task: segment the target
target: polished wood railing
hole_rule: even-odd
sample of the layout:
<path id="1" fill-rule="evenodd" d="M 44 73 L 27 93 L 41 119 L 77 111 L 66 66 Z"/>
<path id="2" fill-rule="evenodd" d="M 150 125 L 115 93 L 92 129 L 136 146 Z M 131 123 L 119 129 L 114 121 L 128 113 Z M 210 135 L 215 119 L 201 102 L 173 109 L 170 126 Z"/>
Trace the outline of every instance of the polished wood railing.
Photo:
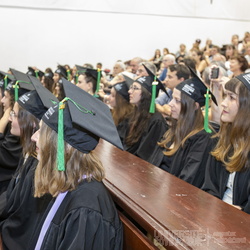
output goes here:
<path id="1" fill-rule="evenodd" d="M 250 249 L 250 215 L 243 212 L 229 205 L 207 193 L 189 184 L 129 153 L 116 148 L 107 142 L 101 141 L 95 151 L 101 160 L 106 170 L 106 177 L 104 182 L 111 194 L 115 202 L 123 212 L 126 221 L 128 220 L 132 222 L 132 232 L 139 233 L 144 230 L 156 239 L 168 249 Z M 125 242 L 130 240 L 128 233 L 125 237 Z M 137 249 L 132 247 L 131 245 L 129 249 Z M 154 249 L 149 247 L 144 249 Z"/>

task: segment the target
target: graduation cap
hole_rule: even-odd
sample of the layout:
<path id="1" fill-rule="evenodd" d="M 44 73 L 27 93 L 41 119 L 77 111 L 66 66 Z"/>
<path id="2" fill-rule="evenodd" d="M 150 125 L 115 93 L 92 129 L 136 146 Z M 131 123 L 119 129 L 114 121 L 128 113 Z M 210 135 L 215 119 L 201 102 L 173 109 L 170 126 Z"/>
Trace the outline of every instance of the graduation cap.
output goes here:
<path id="1" fill-rule="evenodd" d="M 45 72 L 44 77 L 47 77 L 53 79 L 54 74 L 52 73 L 54 72 Z"/>
<path id="2" fill-rule="evenodd" d="M 242 82 L 247 88 L 250 92 L 250 73 L 244 73 L 242 74 L 241 74 L 237 76 L 235 77 Z"/>
<path id="3" fill-rule="evenodd" d="M 131 85 L 132 85 L 134 81 L 135 80 L 127 76 L 122 74 L 125 80 L 121 82 L 119 82 L 113 85 L 113 86 L 118 93 L 128 102 L 129 102 L 129 95 L 128 91 L 129 91 Z"/>
<path id="4" fill-rule="evenodd" d="M 80 74 L 84 74 L 88 76 L 92 76 L 97 82 L 95 93 L 94 97 L 98 97 L 100 96 L 96 93 L 98 93 L 100 88 L 101 71 L 100 69 L 93 69 L 84 67 L 77 65 L 75 65 L 77 69 L 77 76 L 82 75 Z"/>
<path id="5" fill-rule="evenodd" d="M 157 78 L 155 74 L 154 74 L 143 64 L 149 76 L 144 76 L 140 77 L 137 79 L 135 81 L 142 85 L 145 88 L 151 93 L 151 101 L 149 113 L 155 113 L 155 99 L 158 94 L 160 89 L 167 94 L 168 97 L 169 95 L 161 81 Z"/>
<path id="6" fill-rule="evenodd" d="M 58 67 L 55 72 L 56 73 L 65 78 L 66 80 L 67 78 L 67 72 L 66 68 L 61 65 L 56 66 Z"/>
<path id="7" fill-rule="evenodd" d="M 32 85 L 28 75 L 14 69 L 10 69 L 15 78 L 15 81 L 10 83 L 7 87 L 6 90 L 9 90 L 11 94 L 14 94 L 15 100 L 16 102 L 18 99 L 18 97 L 29 91 L 34 90 L 34 86 Z"/>
<path id="8" fill-rule="evenodd" d="M 66 80 L 62 79 L 62 85 L 66 97 L 57 105 L 49 109 L 45 114 L 42 119 L 48 126 L 58 133 L 58 147 L 57 158 L 58 170 L 64 171 L 64 145 L 63 140 L 64 140 L 73 147 L 84 153 L 88 153 L 93 150 L 94 150 L 98 143 L 100 138 L 101 138 L 107 141 L 121 149 L 123 149 L 116 127 L 114 124 L 112 116 L 108 106 L 103 103 L 75 85 L 71 84 Z"/>
<path id="9" fill-rule="evenodd" d="M 47 110 L 51 107 L 59 103 L 58 99 L 47 89 L 45 88 L 37 78 L 33 76 L 29 76 L 30 79 L 35 89 L 35 90 L 30 91 L 21 96 L 18 100 L 19 105 L 23 107 L 24 109 L 28 111 L 40 120 Z"/>
<path id="10" fill-rule="evenodd" d="M 41 78 L 44 74 L 45 73 L 39 70 L 36 70 L 31 67 L 28 67 L 28 72 L 25 74 L 29 75 L 39 78 L 40 77 Z"/>
<path id="11" fill-rule="evenodd" d="M 215 97 L 214 96 L 203 82 L 190 67 L 189 68 L 191 72 L 192 78 L 188 79 L 185 80 L 177 85 L 176 88 L 182 92 L 187 95 L 200 105 L 200 107 L 204 106 L 205 104 L 205 113 L 204 124 L 204 128 L 206 132 L 210 133 L 212 132 L 209 128 L 208 121 L 208 117 L 209 99 L 211 98 L 213 102 L 217 105 L 217 102 Z"/>
<path id="12" fill-rule="evenodd" d="M 6 89 L 7 85 L 12 81 L 14 81 L 14 79 L 15 79 L 13 75 L 6 73 L 7 72 L 0 71 L 0 80 L 1 78 L 0 83 L 0 87 L 2 90 Z"/>

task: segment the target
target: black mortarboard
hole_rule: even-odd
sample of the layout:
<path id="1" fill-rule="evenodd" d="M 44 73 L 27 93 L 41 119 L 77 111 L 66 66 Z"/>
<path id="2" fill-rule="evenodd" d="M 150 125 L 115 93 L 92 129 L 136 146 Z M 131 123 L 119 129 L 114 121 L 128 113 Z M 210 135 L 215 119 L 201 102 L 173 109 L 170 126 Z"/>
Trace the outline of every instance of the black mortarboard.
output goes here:
<path id="1" fill-rule="evenodd" d="M 124 77 L 126 84 L 127 82 L 128 87 L 129 87 L 133 84 L 134 80 L 134 79 L 131 78 L 125 74 L 122 74 L 123 78 Z"/>
<path id="2" fill-rule="evenodd" d="M 3 91 L 4 91 L 9 83 L 15 79 L 13 75 L 7 73 L 2 71 L 0 71 L 0 87 L 2 90 Z"/>
<path id="3" fill-rule="evenodd" d="M 180 90 L 192 98 L 195 102 L 199 103 L 200 107 L 204 106 L 206 97 L 205 95 L 207 91 L 208 88 L 207 87 L 203 82 L 197 75 L 191 67 L 188 67 L 190 70 L 192 78 L 184 80 L 182 83 L 178 84 L 176 88 Z M 209 95 L 210 95 L 213 102 L 217 105 L 217 102 L 215 97 L 211 92 L 209 89 Z"/>
<path id="4" fill-rule="evenodd" d="M 214 96 L 207 87 L 191 68 L 189 66 L 189 68 L 191 72 L 192 78 L 185 80 L 177 85 L 176 88 L 191 98 L 196 102 L 199 103 L 200 107 L 201 107 L 205 105 L 205 107 L 204 128 L 206 132 L 210 133 L 212 132 L 209 126 L 208 110 L 209 106 L 209 100 L 210 96 L 212 100 L 217 106 L 217 102 L 215 97 Z"/>
<path id="5" fill-rule="evenodd" d="M 54 72 L 45 72 L 44 77 L 47 77 L 53 79 L 54 74 L 52 73 Z"/>
<path id="6" fill-rule="evenodd" d="M 75 85 L 71 84 L 66 80 L 62 79 L 62 85 L 66 97 L 56 106 L 50 108 L 45 114 L 42 119 L 48 126 L 58 133 L 58 139 L 63 135 L 65 141 L 75 148 L 84 153 L 88 153 L 96 148 L 100 137 L 121 149 L 123 149 L 116 127 L 114 124 L 112 116 L 108 106 L 103 103 Z M 62 168 L 59 165 L 59 170 L 63 170 L 64 164 Z M 58 145 L 62 144 L 58 141 Z M 63 124 L 61 120 L 61 119 L 63 119 Z"/>
<path id="7" fill-rule="evenodd" d="M 34 90 L 34 86 L 32 85 L 28 75 L 14 69 L 10 69 L 15 78 L 15 81 L 10 83 L 7 87 L 6 89 L 10 91 L 10 93 L 14 95 L 15 97 L 15 101 L 17 101 L 18 97 L 29 91 Z"/>
<path id="8" fill-rule="evenodd" d="M 98 97 L 98 94 L 97 93 L 99 92 L 100 84 L 101 74 L 101 70 L 99 69 L 93 69 L 84 67 L 77 65 L 75 65 L 77 69 L 77 75 L 79 75 L 84 74 L 88 76 L 92 76 L 97 82 L 96 89 L 94 89 L 95 93 L 94 97 Z"/>
<path id="9" fill-rule="evenodd" d="M 98 78 L 98 70 L 94 69 L 92 69 L 84 67 L 78 65 L 74 65 L 76 66 L 78 75 L 84 74 L 92 76 L 93 78 L 97 80 Z"/>
<path id="10" fill-rule="evenodd" d="M 235 77 L 242 82 L 247 88 L 250 92 L 250 73 L 243 73 L 245 74 L 241 74 L 237 76 Z"/>
<path id="11" fill-rule="evenodd" d="M 55 105 L 55 104 L 59 103 L 58 99 L 47 89 L 45 88 L 37 78 L 33 76 L 29 76 L 30 79 L 35 89 L 35 90 L 29 92 L 24 94 L 18 99 L 18 103 L 25 109 L 35 116 L 37 118 L 40 120 L 44 114 L 50 107 Z"/>
<path id="12" fill-rule="evenodd" d="M 148 74 L 148 76 L 142 76 L 135 80 L 137 82 L 140 84 L 151 93 L 151 101 L 149 113 L 155 113 L 155 98 L 158 96 L 159 92 L 160 89 L 167 94 L 168 97 L 169 95 L 164 86 L 160 80 L 143 64 Z"/>
<path id="13" fill-rule="evenodd" d="M 28 67 L 28 72 L 25 74 L 33 76 L 38 78 L 39 76 L 41 78 L 44 74 L 45 73 L 39 70 L 36 70 L 31 67 Z"/>
<path id="14" fill-rule="evenodd" d="M 55 72 L 56 73 L 65 78 L 66 80 L 67 78 L 67 72 L 66 68 L 61 65 L 56 66 L 58 67 Z"/>
<path id="15" fill-rule="evenodd" d="M 127 76 L 122 74 L 125 80 L 126 81 L 118 82 L 117 84 L 113 85 L 113 86 L 118 93 L 124 98 L 125 98 L 126 101 L 129 102 L 129 94 L 128 92 L 131 85 L 132 85 L 134 81 L 135 80 Z"/>

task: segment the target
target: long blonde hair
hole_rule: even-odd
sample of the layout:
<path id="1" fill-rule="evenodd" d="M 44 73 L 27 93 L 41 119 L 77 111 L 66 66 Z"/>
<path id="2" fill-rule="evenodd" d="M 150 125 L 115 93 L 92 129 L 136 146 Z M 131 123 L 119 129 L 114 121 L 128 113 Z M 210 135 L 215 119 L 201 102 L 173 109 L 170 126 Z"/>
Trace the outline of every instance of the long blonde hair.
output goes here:
<path id="1" fill-rule="evenodd" d="M 104 169 L 100 160 L 96 157 L 92 151 L 89 153 L 85 154 L 74 148 L 65 142 L 65 171 L 57 171 L 57 162 L 56 158 L 57 152 L 57 133 L 49 127 L 46 124 L 42 123 L 40 134 L 40 160 L 36 169 L 35 174 L 35 192 L 34 197 L 40 197 L 47 193 L 51 194 L 54 198 L 56 196 L 61 192 L 70 191 L 76 189 L 82 179 L 83 175 L 87 175 L 87 179 L 89 182 L 92 178 L 101 181 L 104 177 Z"/>
<path id="2" fill-rule="evenodd" d="M 224 163 L 225 167 L 229 172 L 240 171 L 250 167 L 249 155 L 250 151 L 250 120 L 247 116 L 250 111 L 250 91 L 245 87 L 243 83 L 236 78 L 233 78 L 225 84 L 225 89 L 226 89 L 239 95 L 239 105 L 238 112 L 233 122 L 231 123 L 226 123 L 221 121 L 221 125 L 220 130 L 216 136 L 219 138 L 218 142 L 215 148 L 211 153 L 216 159 Z"/>

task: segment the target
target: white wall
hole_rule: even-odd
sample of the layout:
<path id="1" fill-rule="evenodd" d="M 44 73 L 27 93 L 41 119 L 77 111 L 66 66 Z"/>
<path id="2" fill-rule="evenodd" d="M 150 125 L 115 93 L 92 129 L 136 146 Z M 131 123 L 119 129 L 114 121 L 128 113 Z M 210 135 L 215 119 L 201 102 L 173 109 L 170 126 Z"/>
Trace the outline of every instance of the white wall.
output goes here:
<path id="1" fill-rule="evenodd" d="M 36 66 L 42 70 L 48 67 L 56 68 L 57 63 L 69 65 L 91 63 L 95 66 L 98 61 L 102 62 L 104 67 L 111 68 L 116 60 L 128 60 L 135 56 L 139 56 L 148 59 L 152 57 L 156 48 L 162 49 L 166 46 L 172 52 L 176 52 L 180 43 L 185 43 L 189 49 L 196 38 L 200 38 L 202 42 L 201 46 L 203 47 L 207 38 L 211 38 L 214 44 L 220 45 L 229 43 L 232 35 L 238 33 L 242 39 L 245 32 L 250 30 L 250 18 L 247 12 L 250 7 L 250 0 L 153 0 L 84 0 L 0 0 L 0 20 L 1 30 L 0 53 L 0 70 L 7 71 L 9 67 L 15 68 L 22 71 L 27 71 L 27 66 Z"/>

